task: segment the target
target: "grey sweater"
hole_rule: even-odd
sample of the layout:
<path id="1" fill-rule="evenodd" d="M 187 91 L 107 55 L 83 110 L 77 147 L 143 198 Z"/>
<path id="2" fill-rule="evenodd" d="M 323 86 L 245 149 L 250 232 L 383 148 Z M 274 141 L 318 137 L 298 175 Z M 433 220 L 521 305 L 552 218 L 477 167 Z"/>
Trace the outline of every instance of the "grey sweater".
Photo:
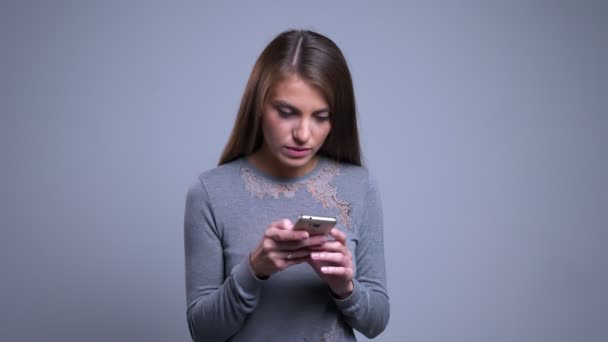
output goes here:
<path id="1" fill-rule="evenodd" d="M 322 158 L 313 171 L 301 177 L 290 179 L 282 179 L 265 174 L 243 157 L 234 161 L 202 173 L 188 189 L 185 208 L 184 227 L 187 305 L 187 319 L 191 337 L 196 341 L 354 341 L 353 328 L 370 337 L 375 337 L 383 331 L 389 319 L 389 302 L 386 283 L 383 242 L 383 222 L 381 202 L 378 190 L 365 168 L 339 163 Z M 271 222 L 284 218 L 294 221 L 301 214 L 337 217 L 337 227 L 347 234 L 347 245 L 352 254 L 355 272 L 354 289 L 351 295 L 343 300 L 333 297 L 328 287 L 307 263 L 301 263 L 274 274 L 266 280 L 258 279 L 252 271 L 248 257 Z"/>

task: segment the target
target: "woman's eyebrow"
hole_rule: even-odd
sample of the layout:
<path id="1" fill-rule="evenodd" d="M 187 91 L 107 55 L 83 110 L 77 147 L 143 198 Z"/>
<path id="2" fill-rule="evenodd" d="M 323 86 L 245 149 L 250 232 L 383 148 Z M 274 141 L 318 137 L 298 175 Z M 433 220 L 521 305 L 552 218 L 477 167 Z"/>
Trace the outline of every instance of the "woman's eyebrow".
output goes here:
<path id="1" fill-rule="evenodd" d="M 301 113 L 302 111 L 296 107 L 282 100 L 275 100 L 271 102 L 276 106 L 289 108 L 291 110 L 297 113 Z M 326 107 L 315 111 L 314 110 L 313 115 L 316 114 L 327 112 L 328 113 L 330 112 L 329 108 Z"/>

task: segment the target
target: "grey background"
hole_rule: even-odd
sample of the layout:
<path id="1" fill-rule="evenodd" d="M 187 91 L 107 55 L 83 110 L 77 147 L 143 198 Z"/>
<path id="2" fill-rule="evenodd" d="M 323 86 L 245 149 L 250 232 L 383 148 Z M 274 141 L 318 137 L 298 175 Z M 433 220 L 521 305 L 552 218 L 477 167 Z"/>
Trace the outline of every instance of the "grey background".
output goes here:
<path id="1" fill-rule="evenodd" d="M 189 1 L 2 1 L 0 7 L 1 211 L 0 341 L 185 341 L 189 338 L 185 316 L 183 213 L 187 187 L 200 172 L 214 166 L 227 139 L 248 74 L 262 48 L 278 33 L 288 28 L 316 29 L 332 38 L 342 48 L 351 67 L 356 89 L 365 161 L 380 182 L 384 205 L 387 270 L 392 309 L 390 324 L 378 341 L 608 341 L 607 176 L 606 4 L 600 1 L 541 2 L 317 1 L 296 2 L 270 1 L 209 3 Z"/>

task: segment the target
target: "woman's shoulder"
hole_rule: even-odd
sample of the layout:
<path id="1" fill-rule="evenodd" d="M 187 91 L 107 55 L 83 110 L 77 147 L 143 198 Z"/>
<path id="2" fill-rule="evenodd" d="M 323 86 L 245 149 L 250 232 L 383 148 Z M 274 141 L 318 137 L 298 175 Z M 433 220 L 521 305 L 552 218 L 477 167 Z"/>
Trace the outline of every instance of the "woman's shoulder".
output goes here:
<path id="1" fill-rule="evenodd" d="M 220 187 L 234 182 L 235 177 L 238 177 L 240 170 L 243 164 L 243 158 L 239 158 L 229 162 L 203 171 L 198 175 L 197 180 L 202 186 L 207 187 L 213 185 L 219 186 Z"/>
<path id="2" fill-rule="evenodd" d="M 356 197 L 361 194 L 365 194 L 371 191 L 377 191 L 377 182 L 375 177 L 368 167 L 330 160 L 327 164 L 333 177 L 332 183 L 336 185 L 341 193 L 345 194 L 350 194 Z"/>
<path id="3" fill-rule="evenodd" d="M 366 185 L 371 182 L 373 182 L 373 178 L 372 174 L 369 169 L 365 166 L 360 166 L 358 165 L 330 160 L 328 164 L 335 167 L 338 175 L 349 182 L 356 182 L 359 184 Z"/>

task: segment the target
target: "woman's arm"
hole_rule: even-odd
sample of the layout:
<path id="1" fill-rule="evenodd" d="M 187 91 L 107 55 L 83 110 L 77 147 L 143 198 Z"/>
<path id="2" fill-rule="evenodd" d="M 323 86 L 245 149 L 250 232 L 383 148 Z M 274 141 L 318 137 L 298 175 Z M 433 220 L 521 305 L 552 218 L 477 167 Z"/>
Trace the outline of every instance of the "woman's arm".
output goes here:
<path id="1" fill-rule="evenodd" d="M 209 196 L 201 181 L 197 182 L 189 187 L 187 195 L 184 220 L 184 234 L 186 273 L 187 319 L 191 336 L 194 341 L 224 341 L 237 332 L 245 320 L 248 314 L 254 310 L 258 302 L 263 280 L 257 278 L 252 272 L 248 258 L 235 267 L 228 277 L 224 280 L 224 263 L 222 246 L 219 233 L 217 229 L 212 206 Z"/>
<path id="2" fill-rule="evenodd" d="M 387 326 L 390 314 L 390 308 L 388 294 L 386 287 L 386 276 L 384 254 L 383 229 L 383 218 L 381 198 L 376 183 L 370 180 L 364 203 L 365 210 L 358 228 L 359 238 L 354 255 L 356 262 L 356 274 L 353 280 L 353 292 L 345 299 L 334 298 L 346 321 L 354 328 L 369 338 L 379 335 Z"/>

